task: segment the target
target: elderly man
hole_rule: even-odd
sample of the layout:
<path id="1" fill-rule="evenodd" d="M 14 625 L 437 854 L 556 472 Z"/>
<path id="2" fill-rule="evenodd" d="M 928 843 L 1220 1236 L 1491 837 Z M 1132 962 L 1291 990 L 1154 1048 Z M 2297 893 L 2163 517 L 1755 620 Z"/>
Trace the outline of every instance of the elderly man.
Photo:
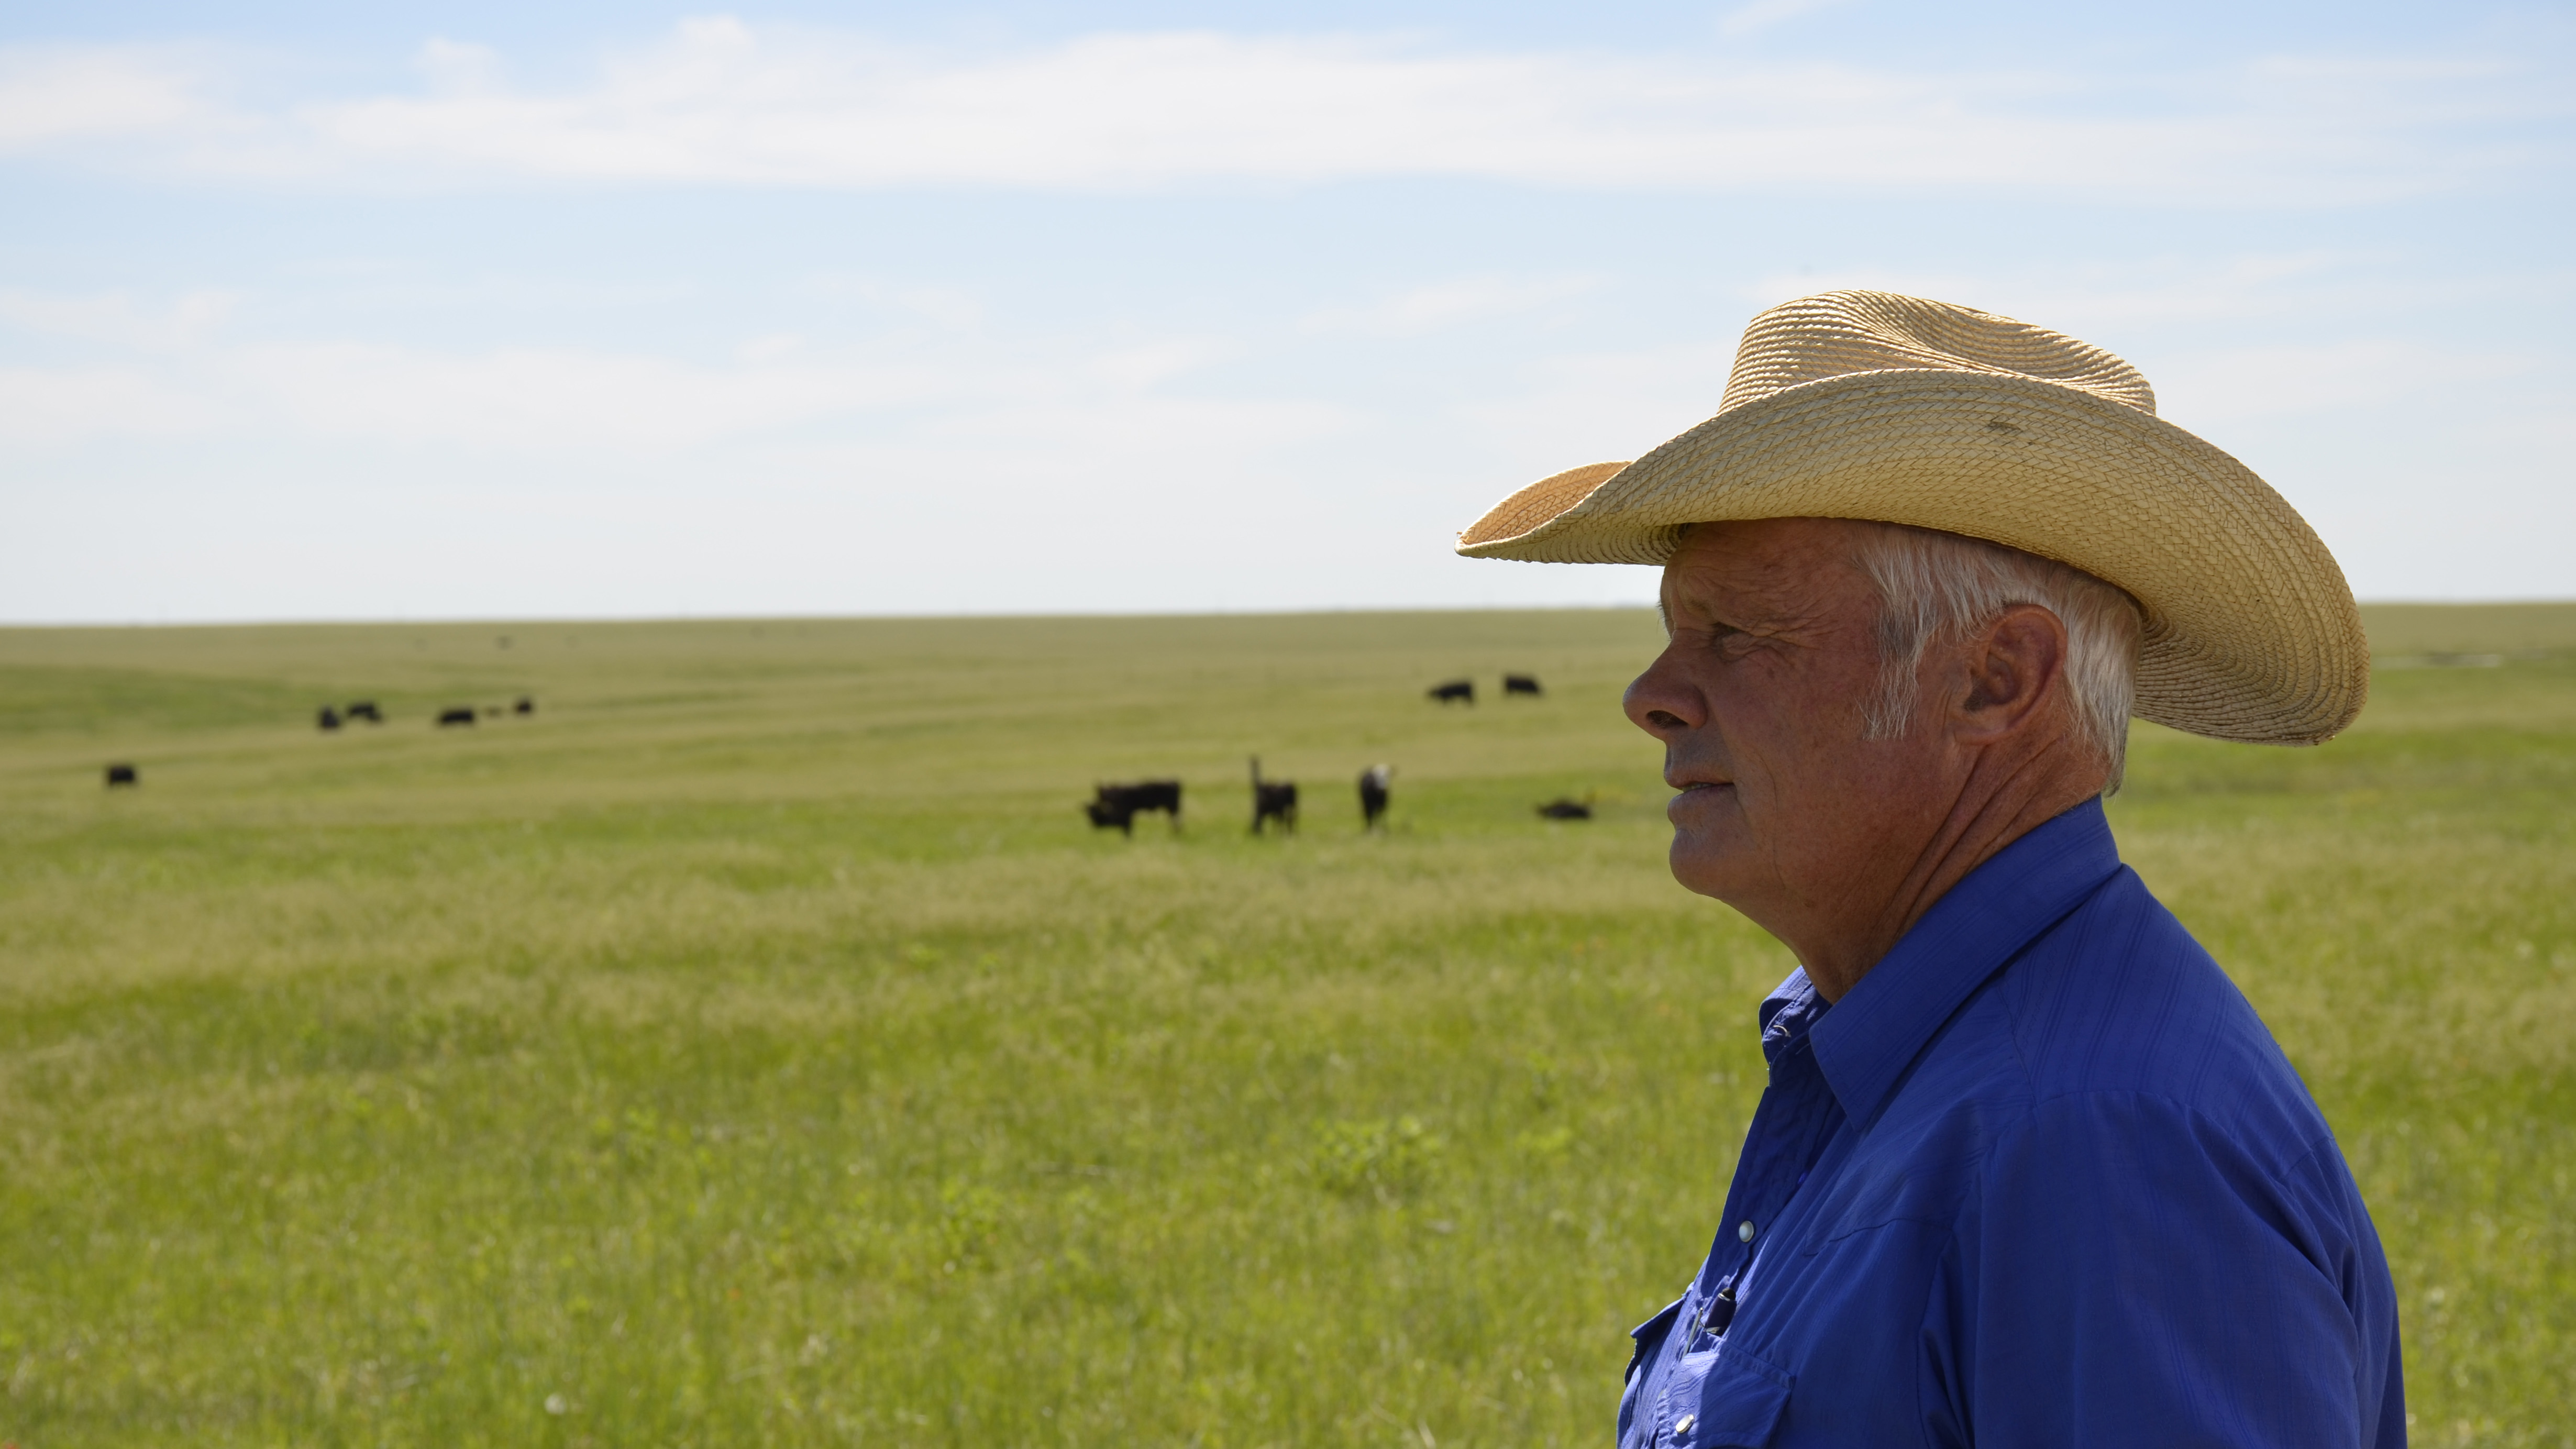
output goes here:
<path id="1" fill-rule="evenodd" d="M 2348 725 L 2365 697 L 2367 654 L 2348 587 L 2322 544 L 2280 497 L 2228 455 L 2156 417 L 2145 379 L 2111 354 L 2029 324 L 1920 298 L 1847 291 L 1792 302 L 1754 319 L 1718 415 L 1639 459 L 1559 473 L 1508 499 L 1461 537 L 1464 554 L 1549 561 L 1660 563 L 1668 647 L 1627 692 L 1629 717 L 1664 744 L 1676 878 L 1737 908 L 1790 946 L 1801 965 L 1758 1011 L 1770 1078 L 1738 1161 L 1714 1247 L 1682 1298 L 1640 1328 L 1619 1416 L 1621 1446 L 2399 1446 L 2405 1431 L 2393 1287 L 2372 1224 L 2326 1123 L 2262 1023 L 2209 956 L 2119 861 L 2099 799 L 2119 784 L 2131 715 L 2223 739 L 2313 744 Z"/>

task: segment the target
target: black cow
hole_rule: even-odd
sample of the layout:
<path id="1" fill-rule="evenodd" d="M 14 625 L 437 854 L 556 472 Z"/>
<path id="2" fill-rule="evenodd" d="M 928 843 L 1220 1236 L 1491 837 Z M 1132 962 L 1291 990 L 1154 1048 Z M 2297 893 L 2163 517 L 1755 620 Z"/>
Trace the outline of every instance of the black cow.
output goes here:
<path id="1" fill-rule="evenodd" d="M 1173 830 L 1178 831 L 1181 821 L 1181 783 L 1175 779 L 1117 784 L 1101 784 L 1096 787 L 1096 798 L 1082 807 L 1095 828 L 1117 827 L 1131 836 L 1133 819 L 1136 814 L 1159 810 L 1169 814 Z"/>
<path id="2" fill-rule="evenodd" d="M 1542 818 L 1550 820 L 1588 820 L 1593 818 L 1592 808 L 1588 802 L 1562 797 L 1535 808 Z"/>
<path id="3" fill-rule="evenodd" d="M 1426 692 L 1429 698 L 1444 705 L 1454 702 L 1462 702 L 1472 705 L 1475 701 L 1473 681 L 1463 679 L 1443 683 L 1432 687 Z"/>
<path id="4" fill-rule="evenodd" d="M 1539 683 L 1534 676 L 1519 674 L 1506 674 L 1503 679 L 1504 691 L 1507 696 L 1518 695 L 1541 696 L 1543 692 Z"/>
<path id="5" fill-rule="evenodd" d="M 456 707 L 442 710 L 435 720 L 438 727 L 461 726 L 473 726 L 477 721 L 477 711 L 470 707 Z"/>
<path id="6" fill-rule="evenodd" d="M 1389 804 L 1392 768 L 1384 764 L 1376 764 L 1362 772 L 1358 781 L 1358 791 L 1364 818 L 1364 830 L 1376 829 Z"/>
<path id="7" fill-rule="evenodd" d="M 345 718 L 351 721 L 365 720 L 371 723 L 380 724 L 384 721 L 378 705 L 372 700 L 353 702 L 346 707 Z"/>
<path id="8" fill-rule="evenodd" d="M 138 776 L 136 767 L 131 764 L 109 764 L 105 770 L 105 783 L 108 788 L 138 786 Z"/>
<path id="9" fill-rule="evenodd" d="M 1254 800 L 1253 833 L 1262 833 L 1266 822 L 1276 820 L 1283 830 L 1293 831 L 1297 822 L 1298 788 L 1293 782 L 1266 781 L 1262 779 L 1257 756 L 1250 759 Z"/>
<path id="10" fill-rule="evenodd" d="M 327 705 L 320 708 L 317 715 L 317 727 L 323 731 L 336 731 L 342 727 L 342 716 L 333 708 Z"/>
<path id="11" fill-rule="evenodd" d="M 532 697 L 520 696 L 512 706 L 512 713 L 521 716 L 532 716 L 535 712 L 535 706 Z"/>

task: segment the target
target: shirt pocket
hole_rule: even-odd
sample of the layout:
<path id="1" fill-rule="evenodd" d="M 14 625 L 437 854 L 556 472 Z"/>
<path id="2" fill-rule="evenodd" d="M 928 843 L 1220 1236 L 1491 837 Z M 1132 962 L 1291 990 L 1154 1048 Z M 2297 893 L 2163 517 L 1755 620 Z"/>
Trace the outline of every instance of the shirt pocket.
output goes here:
<path id="1" fill-rule="evenodd" d="M 1787 1406 L 1795 1377 L 1739 1344 L 1725 1344 L 1700 1385 L 1698 1412 L 1688 1430 L 1674 1434 L 1675 1444 L 1686 1449 L 1759 1449 L 1768 1444 Z"/>

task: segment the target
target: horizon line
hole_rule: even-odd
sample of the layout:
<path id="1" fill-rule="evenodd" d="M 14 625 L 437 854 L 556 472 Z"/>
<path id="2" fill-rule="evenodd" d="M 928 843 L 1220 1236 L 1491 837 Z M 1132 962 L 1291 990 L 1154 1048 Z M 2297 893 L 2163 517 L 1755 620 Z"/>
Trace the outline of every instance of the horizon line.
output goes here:
<path id="1" fill-rule="evenodd" d="M 398 616 L 341 618 L 250 617 L 178 620 L 90 620 L 36 621 L 0 620 L 0 632 L 217 629 L 228 628 L 444 628 L 509 626 L 717 624 L 721 623 L 898 622 L 1248 618 L 1384 614 L 1601 612 L 1615 610 L 1653 611 L 1652 602 L 1603 602 L 1599 603 L 1515 604 L 1372 605 L 1264 608 L 1170 609 L 889 613 L 715 613 L 462 615 L 421 618 Z M 2576 606 L 2576 596 L 2485 599 L 2357 598 L 2359 607 L 2482 608 Z"/>

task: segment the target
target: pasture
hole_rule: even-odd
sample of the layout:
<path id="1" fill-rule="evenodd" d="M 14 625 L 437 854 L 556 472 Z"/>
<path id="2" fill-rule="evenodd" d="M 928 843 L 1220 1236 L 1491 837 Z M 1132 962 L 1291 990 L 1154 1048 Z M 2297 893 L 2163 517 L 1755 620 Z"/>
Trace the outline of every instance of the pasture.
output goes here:
<path id="1" fill-rule="evenodd" d="M 1776 943 L 1666 876 L 1656 749 L 1615 708 L 1659 634 L 1642 611 L 1276 617 L 0 630 L 0 1437 L 22 1445 L 1535 1445 L 1606 1443 L 1630 1326 L 1672 1296 L 1703 1254 L 1762 1074 L 1751 1008 L 1791 964 Z M 2576 1445 L 2576 629 L 2576 606 L 2370 610 L 2381 670 L 2358 728 L 2314 751 L 2217 745 L 2141 726 L 2113 817 L 2129 859 L 2234 972 L 2323 1103 L 2371 1203 L 2399 1280 L 2418 1444 Z M 1078 811 L 1096 779 L 1183 779 L 1186 827 L 1093 831 Z M 1305 791 L 1297 834 L 1252 839 L 1246 755 Z M 1374 761 L 1396 766 L 1389 830 L 1362 834 L 1354 778 Z M 525 695 L 537 713 L 437 730 L 437 711 Z M 365 697 L 388 721 L 318 732 L 315 708 Z M 1430 704 L 1424 686 L 1470 674 L 1474 708 Z M 1543 823 L 1533 805 L 1590 796 L 1593 821 Z M 1499 698 L 1504 670 L 1537 674 L 1543 698 Z M 102 788 L 108 762 L 138 766 L 135 789 Z"/>

